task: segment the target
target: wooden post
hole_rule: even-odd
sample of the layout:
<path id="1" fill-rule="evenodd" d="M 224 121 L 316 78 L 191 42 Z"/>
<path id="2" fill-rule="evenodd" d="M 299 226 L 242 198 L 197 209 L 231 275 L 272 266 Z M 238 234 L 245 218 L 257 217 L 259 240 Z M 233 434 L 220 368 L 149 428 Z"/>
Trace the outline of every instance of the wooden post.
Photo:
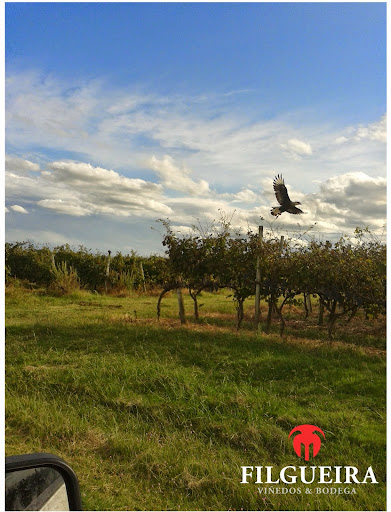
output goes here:
<path id="1" fill-rule="evenodd" d="M 146 291 L 145 277 L 144 273 L 142 261 L 140 261 L 140 272 L 142 277 L 143 285 L 143 290 L 145 294 Z"/>
<path id="2" fill-rule="evenodd" d="M 324 304 L 320 297 L 319 298 L 319 310 L 318 323 L 319 327 L 321 325 L 323 325 L 324 313 Z"/>
<path id="3" fill-rule="evenodd" d="M 307 306 L 309 312 L 312 313 L 312 305 L 311 300 L 311 296 L 309 293 L 305 295 L 305 298 Z"/>
<path id="4" fill-rule="evenodd" d="M 277 297 L 273 305 L 272 310 L 276 315 L 280 316 L 278 310 L 278 305 L 279 297 Z M 280 257 L 283 250 L 284 244 L 284 237 L 285 236 L 281 235 L 279 249 Z"/>
<path id="5" fill-rule="evenodd" d="M 110 266 L 111 250 L 108 251 L 108 256 L 106 269 L 105 286 L 105 293 L 107 293 L 108 282 L 110 270 Z"/>
<path id="6" fill-rule="evenodd" d="M 179 315 L 181 323 L 181 324 L 185 324 L 187 323 L 186 318 L 184 304 L 182 293 L 182 289 L 181 288 L 177 288 L 177 294 L 179 310 Z"/>
<path id="7" fill-rule="evenodd" d="M 258 328 L 260 319 L 260 304 L 261 272 L 261 255 L 263 236 L 263 226 L 259 226 L 258 244 L 259 244 L 257 255 L 256 264 L 256 277 L 255 300 L 255 323 Z"/>

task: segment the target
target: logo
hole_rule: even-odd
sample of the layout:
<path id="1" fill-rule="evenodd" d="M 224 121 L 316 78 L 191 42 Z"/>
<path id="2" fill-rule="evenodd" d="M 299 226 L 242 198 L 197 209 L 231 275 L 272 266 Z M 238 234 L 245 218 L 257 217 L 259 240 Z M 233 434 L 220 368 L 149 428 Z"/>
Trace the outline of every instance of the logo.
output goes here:
<path id="1" fill-rule="evenodd" d="M 367 468 L 365 473 L 355 466 L 344 466 L 340 465 L 330 466 L 297 466 L 291 465 L 283 467 L 275 467 L 271 465 L 248 465 L 241 466 L 242 474 L 241 484 L 250 484 L 249 480 L 256 485 L 260 485 L 264 487 L 258 487 L 259 494 L 339 494 L 356 494 L 356 487 L 348 487 L 344 484 L 379 484 L 371 465 Z M 288 439 L 293 436 L 293 447 L 297 457 L 302 458 L 302 446 L 304 446 L 304 460 L 309 462 L 310 454 L 310 448 L 312 444 L 312 458 L 318 454 L 322 442 L 318 432 L 325 438 L 324 432 L 318 426 L 307 424 L 297 426 L 291 430 Z M 309 487 L 309 485 L 319 485 L 316 487 Z"/>
<path id="2" fill-rule="evenodd" d="M 300 425 L 291 430 L 289 437 L 289 439 L 294 432 L 300 432 L 300 434 L 296 435 L 293 440 L 293 446 L 296 454 L 301 458 L 301 446 L 304 445 L 304 455 L 305 461 L 309 461 L 309 450 L 311 443 L 313 447 L 313 458 L 317 455 L 320 449 L 321 443 L 321 438 L 314 433 L 318 431 L 323 435 L 325 439 L 325 435 L 319 427 L 313 425 L 305 424 L 304 425 Z"/>

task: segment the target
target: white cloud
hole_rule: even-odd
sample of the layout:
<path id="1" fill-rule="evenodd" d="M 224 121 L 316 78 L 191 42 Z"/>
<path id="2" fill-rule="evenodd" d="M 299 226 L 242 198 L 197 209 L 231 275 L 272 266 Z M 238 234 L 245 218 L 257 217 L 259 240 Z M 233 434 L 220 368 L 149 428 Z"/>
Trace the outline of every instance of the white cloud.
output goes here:
<path id="1" fill-rule="evenodd" d="M 233 212 L 235 208 L 227 201 L 216 196 L 217 197 L 202 198 L 198 197 L 197 199 L 190 197 L 168 198 L 166 202 L 172 208 L 172 213 L 169 218 L 176 223 L 182 224 L 186 224 L 190 226 L 197 222 L 198 219 L 203 219 L 209 223 L 219 217 L 219 210 L 229 213 Z"/>
<path id="2" fill-rule="evenodd" d="M 320 195 L 324 201 L 335 205 L 338 214 L 339 209 L 347 212 L 343 218 L 346 224 L 352 227 L 357 223 L 376 224 L 378 220 L 382 219 L 384 224 L 386 216 L 386 179 L 381 177 L 373 178 L 361 172 L 352 173 L 354 172 L 331 178 L 321 185 L 320 190 Z"/>
<path id="3" fill-rule="evenodd" d="M 158 159 L 154 156 L 150 159 L 149 164 L 151 168 L 155 171 L 160 178 L 164 186 L 169 189 L 187 193 L 194 196 L 209 194 L 209 184 L 204 180 L 200 180 L 197 182 L 191 179 L 189 175 L 191 171 L 184 167 L 180 168 L 174 164 L 173 158 L 166 154 L 161 160 Z"/>
<path id="4" fill-rule="evenodd" d="M 90 215 L 94 212 L 88 208 L 84 208 L 81 206 L 76 204 L 74 205 L 65 202 L 61 199 L 44 199 L 37 202 L 38 205 L 45 208 L 56 211 L 58 213 L 75 216 L 81 216 Z"/>
<path id="5" fill-rule="evenodd" d="M 335 139 L 336 144 L 343 144 L 348 141 L 348 138 L 345 136 L 340 136 Z"/>
<path id="6" fill-rule="evenodd" d="M 14 205 L 10 206 L 11 210 L 18 213 L 28 214 L 29 212 L 23 207 L 19 205 Z"/>
<path id="7" fill-rule="evenodd" d="M 358 140 L 368 139 L 374 141 L 378 141 L 386 143 L 387 139 L 387 120 L 385 114 L 380 121 L 366 125 L 359 125 L 356 131 L 355 135 L 355 139 Z"/>
<path id="8" fill-rule="evenodd" d="M 258 197 L 252 190 L 248 189 L 242 189 L 242 190 L 233 196 L 233 202 L 253 203 L 258 200 Z"/>
<path id="9" fill-rule="evenodd" d="M 5 209 L 5 213 L 9 213 L 9 210 L 6 206 Z"/>
<path id="10" fill-rule="evenodd" d="M 71 200 L 74 195 L 73 190 L 58 186 L 58 185 L 47 180 L 47 176 L 43 173 L 38 176 L 22 176 L 6 171 L 5 176 L 6 196 L 9 201 L 15 201 L 21 199 L 29 201 L 35 201 L 44 198 L 67 198 Z"/>
<path id="11" fill-rule="evenodd" d="M 160 185 L 140 179 L 133 179 L 127 178 L 112 170 L 108 170 L 100 167 L 94 167 L 89 163 L 66 161 L 58 161 L 48 164 L 48 168 L 52 170 L 52 173 L 45 173 L 46 177 L 54 182 L 63 183 L 71 187 L 91 193 L 91 187 L 98 189 L 106 194 L 110 194 L 110 198 L 120 200 L 125 195 L 131 194 L 144 195 L 159 195 L 163 189 Z"/>
<path id="12" fill-rule="evenodd" d="M 129 222 L 135 217 L 139 224 L 158 217 L 168 217 L 181 227 L 190 226 L 199 218 L 210 222 L 219 217 L 219 210 L 234 218 L 237 225 L 246 228 L 248 221 L 256 227 L 261 216 L 274 225 L 305 228 L 316 222 L 317 229 L 339 231 L 368 223 L 380 229 L 385 220 L 386 118 L 348 127 L 306 121 L 302 111 L 264 120 L 257 112 L 240 111 L 240 97 L 229 94 L 191 97 L 160 96 L 139 90 L 110 90 L 98 81 L 69 85 L 34 73 L 7 76 L 6 141 L 13 151 L 6 161 L 6 182 L 7 204 L 32 205 L 30 217 L 19 216 L 19 223 L 44 210 L 66 215 L 69 222 L 78 217 L 91 221 L 97 216 Z M 276 204 L 271 180 L 278 173 L 283 174 L 292 200 L 301 201 L 306 215 L 298 217 L 285 214 L 278 219 L 270 218 L 270 208 Z M 44 163 L 53 152 L 61 156 L 54 162 Z M 74 158 L 67 161 L 61 154 Z"/>
<path id="13" fill-rule="evenodd" d="M 270 208 L 277 204 L 272 187 L 272 178 L 263 180 L 264 188 L 257 195 L 249 189 L 243 189 L 237 193 L 227 194 L 211 190 L 208 196 L 203 197 L 184 194 L 180 197 L 169 197 L 162 195 L 158 183 L 151 187 L 136 181 L 136 190 L 142 190 L 140 194 L 128 194 L 128 205 L 113 203 L 111 187 L 102 182 L 113 180 L 115 184 L 122 182 L 117 172 L 103 169 L 97 170 L 86 164 L 66 162 L 58 162 L 49 165 L 51 173 L 42 173 L 41 177 L 34 179 L 16 176 L 17 182 L 25 184 L 29 181 L 34 183 L 35 193 L 41 190 L 41 199 L 30 201 L 40 207 L 72 217 L 81 218 L 91 215 L 140 218 L 141 226 L 147 227 L 146 220 L 161 217 L 169 218 L 175 231 L 185 234 L 191 233 L 193 225 L 210 226 L 222 217 L 230 219 L 233 228 L 246 232 L 249 227 L 256 231 L 258 225 L 272 226 L 274 231 L 287 230 L 288 236 L 296 237 L 295 231 L 302 232 L 314 226 L 313 232 L 321 232 L 326 235 L 331 233 L 334 238 L 345 233 L 352 233 L 355 227 L 368 225 L 378 233 L 382 232 L 385 221 L 386 198 L 384 178 L 373 178 L 361 172 L 354 172 L 332 177 L 318 184 L 316 192 L 309 194 L 304 194 L 296 189 L 301 184 L 293 180 L 294 189 L 287 183 L 291 200 L 300 200 L 305 215 L 296 216 L 285 213 L 277 219 L 270 216 Z M 48 190 L 55 191 L 54 196 L 50 199 L 45 195 Z M 20 199 L 29 200 L 24 195 L 22 187 L 20 191 Z M 88 171 L 83 179 L 79 175 L 84 168 Z M 58 177 L 52 177 L 57 171 L 61 171 Z M 158 204 L 155 198 L 158 192 L 160 200 Z M 16 204 L 11 209 L 17 211 Z"/>
<path id="14" fill-rule="evenodd" d="M 125 217 L 133 215 L 151 217 L 162 215 L 169 215 L 173 212 L 167 205 L 163 203 L 162 186 L 145 180 L 127 178 L 114 171 L 92 166 L 86 163 L 65 161 L 67 162 L 56 161 L 48 164 L 50 171 L 44 171 L 37 177 L 28 177 L 6 172 L 6 188 L 8 197 L 37 201 L 38 206 L 72 216 L 82 216 L 94 214 L 104 214 Z"/>
<path id="15" fill-rule="evenodd" d="M 364 227 L 368 225 L 373 231 L 379 234 L 383 232 L 386 220 L 386 179 L 381 177 L 373 178 L 361 172 L 353 172 L 335 176 L 320 183 L 316 192 L 309 194 L 303 194 L 289 189 L 289 193 L 292 200 L 298 200 L 302 203 L 300 207 L 306 214 L 297 216 L 284 213 L 277 219 L 271 219 L 269 206 L 259 206 L 248 212 L 250 221 L 255 224 L 259 216 L 263 216 L 266 224 L 271 223 L 274 229 L 298 230 L 302 232 L 314 225 L 312 233 L 329 234 L 337 238 L 344 233 L 351 234 L 357 226 Z M 277 204 L 275 199 L 271 198 L 270 187 L 266 187 L 267 191 L 263 197 L 267 197 L 270 205 Z"/>
<path id="16" fill-rule="evenodd" d="M 332 128 L 327 124 L 308 122 L 302 112 L 265 120 L 255 114 L 246 114 L 239 109 L 237 96 L 208 96 L 202 97 L 160 96 L 134 89 L 110 90 L 98 81 L 68 84 L 35 74 L 7 75 L 7 113 L 6 132 L 7 144 L 22 149 L 34 145 L 75 154 L 75 158 L 90 162 L 96 167 L 115 168 L 130 176 L 140 176 L 140 171 L 154 154 L 163 184 L 166 188 L 176 185 L 169 175 L 169 164 L 165 160 L 167 155 L 181 165 L 174 164 L 180 180 L 176 190 L 194 194 L 196 188 L 206 194 L 209 187 L 224 187 L 243 188 L 243 183 L 250 183 L 254 188 L 272 169 L 300 177 L 305 191 L 310 192 L 312 181 L 357 169 L 373 176 L 385 174 L 385 117 L 378 121 L 349 128 Z M 191 182 L 185 179 L 187 169 L 192 169 Z"/>
<path id="17" fill-rule="evenodd" d="M 349 142 L 353 143 L 367 141 L 386 143 L 387 141 L 387 116 L 388 115 L 384 114 L 379 121 L 367 124 L 360 124 L 356 127 L 349 127 L 345 129 L 345 134 L 337 137 L 335 141 L 338 144 L 344 144 Z"/>
<path id="18" fill-rule="evenodd" d="M 230 203 L 245 203 L 252 204 L 261 200 L 261 196 L 252 190 L 248 188 L 241 188 L 243 189 L 236 193 L 222 193 L 218 194 L 214 193 L 214 197 L 218 197 Z"/>
<path id="19" fill-rule="evenodd" d="M 235 193 L 219 193 L 206 186 L 203 190 L 207 195 L 194 197 L 197 186 L 202 187 L 191 178 L 189 170 L 178 167 L 172 158 L 167 157 L 161 161 L 155 160 L 154 166 L 164 170 L 158 172 L 163 183 L 154 183 L 139 179 L 126 178 L 115 171 L 93 166 L 82 162 L 60 161 L 49 163 L 47 167 L 50 171 L 42 171 L 39 176 L 29 177 L 6 172 L 7 193 L 12 199 L 22 200 L 61 214 L 77 217 L 96 215 L 107 215 L 119 217 L 138 217 L 148 218 L 169 217 L 173 223 L 189 228 L 200 220 L 210 223 L 218 220 L 221 212 L 235 220 L 235 227 L 245 229 L 249 224 L 256 228 L 262 216 L 266 221 L 290 229 L 299 224 L 305 229 L 315 223 L 318 230 L 331 231 L 353 230 L 357 225 L 370 225 L 379 230 L 384 223 L 386 214 L 386 179 L 381 177 L 375 178 L 361 172 L 352 172 L 334 176 L 318 184 L 318 190 L 310 195 L 299 191 L 300 180 L 293 178 L 291 183 L 286 183 L 291 200 L 300 201 L 305 215 L 297 216 L 283 214 L 278 220 L 270 217 L 270 209 L 277 204 L 272 185 L 272 177 L 262 180 L 262 189 L 256 194 L 253 190 L 245 188 Z M 164 185 L 183 191 L 181 197 L 170 197 L 164 194 Z M 16 205 L 10 207 L 13 211 L 28 213 L 23 207 Z M 276 173 L 270 172 L 271 177 Z"/>
<path id="20" fill-rule="evenodd" d="M 28 174 L 31 170 L 36 172 L 40 170 L 39 165 L 28 160 L 23 159 L 18 157 L 13 157 L 9 155 L 5 155 L 5 169 L 14 173 L 21 174 Z"/>
<path id="21" fill-rule="evenodd" d="M 312 155 L 312 149 L 310 144 L 296 138 L 292 138 L 285 144 L 281 144 L 281 147 L 289 153 L 295 158 L 300 158 L 300 157 Z"/>
<path id="22" fill-rule="evenodd" d="M 187 235 L 191 235 L 195 233 L 194 227 L 192 226 L 178 225 L 174 225 L 170 228 L 177 234 L 187 236 Z"/>

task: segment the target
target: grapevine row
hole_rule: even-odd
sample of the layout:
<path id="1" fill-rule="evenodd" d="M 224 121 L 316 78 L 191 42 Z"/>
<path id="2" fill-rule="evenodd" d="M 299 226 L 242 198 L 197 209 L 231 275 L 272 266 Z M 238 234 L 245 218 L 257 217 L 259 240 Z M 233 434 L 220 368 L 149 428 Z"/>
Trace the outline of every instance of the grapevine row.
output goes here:
<path id="1" fill-rule="evenodd" d="M 356 237 L 353 245 L 342 238 L 336 243 L 311 241 L 305 245 L 297 245 L 274 238 L 260 241 L 258 234 L 250 231 L 244 236 L 232 236 L 229 229 L 207 235 L 193 235 L 178 237 L 166 222 L 166 233 L 163 240 L 169 263 L 165 285 L 158 302 L 158 316 L 162 297 L 167 291 L 180 288 L 187 288 L 194 302 L 196 320 L 198 316 L 197 296 L 206 288 L 231 288 L 237 311 L 237 329 L 241 324 L 244 315 L 243 302 L 256 293 L 256 285 L 260 286 L 257 297 L 266 301 L 268 308 L 265 330 L 269 331 L 273 312 L 278 315 L 281 335 L 285 329 L 284 307 L 297 301 L 297 297 L 316 295 L 319 299 L 321 310 L 326 309 L 328 313 L 328 332 L 331 340 L 336 321 L 343 316 L 353 317 L 361 307 L 367 315 L 385 314 L 386 300 L 386 249 L 384 245 L 360 230 L 356 230 Z M 256 277 L 256 264 L 258 258 L 259 264 L 258 281 Z"/>

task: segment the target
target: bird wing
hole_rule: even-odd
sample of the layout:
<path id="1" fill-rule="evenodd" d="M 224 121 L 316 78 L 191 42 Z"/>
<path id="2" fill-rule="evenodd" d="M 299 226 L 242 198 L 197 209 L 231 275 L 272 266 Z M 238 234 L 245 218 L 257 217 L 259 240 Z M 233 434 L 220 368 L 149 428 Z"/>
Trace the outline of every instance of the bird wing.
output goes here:
<path id="1" fill-rule="evenodd" d="M 303 214 L 304 212 L 300 209 L 293 205 L 286 209 L 287 212 L 293 214 Z"/>
<path id="2" fill-rule="evenodd" d="M 285 185 L 282 176 L 278 175 L 274 178 L 273 185 L 273 186 L 277 200 L 281 206 L 282 205 L 291 202 Z"/>

